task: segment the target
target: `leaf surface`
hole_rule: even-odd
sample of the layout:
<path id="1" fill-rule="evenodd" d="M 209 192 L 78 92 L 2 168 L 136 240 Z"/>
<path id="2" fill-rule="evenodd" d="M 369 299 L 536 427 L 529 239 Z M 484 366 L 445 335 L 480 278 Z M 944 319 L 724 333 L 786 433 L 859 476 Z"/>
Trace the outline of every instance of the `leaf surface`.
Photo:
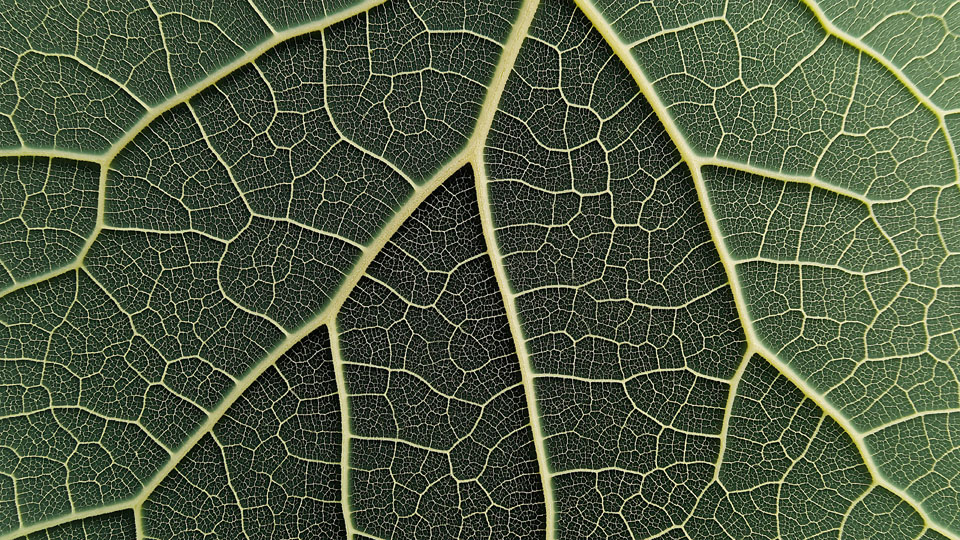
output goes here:
<path id="1" fill-rule="evenodd" d="M 407 538 L 960 539 L 960 355 L 960 201 L 956 143 L 960 122 L 957 4 L 896 5 L 798 0 L 681 3 L 608 0 L 522 0 L 465 4 L 419 0 L 231 3 L 97 1 L 84 6 L 37 3 L 0 10 L 0 534 L 4 538 Z"/>

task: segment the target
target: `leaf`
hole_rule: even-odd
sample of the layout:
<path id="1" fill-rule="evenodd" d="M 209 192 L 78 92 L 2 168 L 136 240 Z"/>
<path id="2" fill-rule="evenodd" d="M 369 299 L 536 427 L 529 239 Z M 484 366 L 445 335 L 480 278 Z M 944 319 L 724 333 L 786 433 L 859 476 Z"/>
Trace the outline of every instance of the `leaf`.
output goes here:
<path id="1" fill-rule="evenodd" d="M 960 222 L 958 4 L 903 5 L 796 0 L 681 3 L 559 0 L 460 3 L 417 0 L 237 3 L 97 0 L 80 6 L 37 1 L 0 9 L 0 479 L 0 535 L 4 538 L 713 538 L 960 539 Z"/>

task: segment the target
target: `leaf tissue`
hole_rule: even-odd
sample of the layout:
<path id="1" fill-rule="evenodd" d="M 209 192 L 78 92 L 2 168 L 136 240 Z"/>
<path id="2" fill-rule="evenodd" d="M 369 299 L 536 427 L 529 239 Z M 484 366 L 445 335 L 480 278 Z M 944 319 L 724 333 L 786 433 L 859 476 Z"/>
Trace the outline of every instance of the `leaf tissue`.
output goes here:
<path id="1" fill-rule="evenodd" d="M 953 0 L 8 0 L 0 4 L 0 539 L 387 539 L 960 540 L 960 2 Z"/>

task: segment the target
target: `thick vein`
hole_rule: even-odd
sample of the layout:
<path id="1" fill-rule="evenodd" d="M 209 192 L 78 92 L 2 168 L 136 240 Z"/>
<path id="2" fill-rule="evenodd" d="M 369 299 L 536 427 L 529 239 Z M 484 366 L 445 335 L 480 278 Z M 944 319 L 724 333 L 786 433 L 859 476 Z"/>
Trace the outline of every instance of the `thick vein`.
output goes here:
<path id="1" fill-rule="evenodd" d="M 738 390 L 741 379 L 751 358 L 755 353 L 753 349 L 748 347 L 735 374 L 729 382 L 729 392 L 724 412 L 722 428 L 719 436 L 720 446 L 714 472 L 713 481 L 720 483 L 722 486 L 719 476 L 726 450 L 727 438 L 730 423 L 733 416 L 733 406 Z M 690 512 L 691 517 L 695 512 Z"/>
<path id="2" fill-rule="evenodd" d="M 482 144 L 473 149 L 473 164 L 482 229 L 497 284 L 501 294 L 514 344 L 520 363 L 521 380 L 524 390 L 530 422 L 531 434 L 533 439 L 544 498 L 546 517 L 546 538 L 553 538 L 555 529 L 555 514 L 549 469 L 538 405 L 535 393 L 531 368 L 513 296 L 510 291 L 503 262 L 494 240 L 494 230 L 487 189 L 488 182 L 483 157 L 484 148 Z M 508 78 L 539 4 L 539 0 L 525 0 L 506 45 L 504 54 L 493 81 L 488 99 L 498 104 Z M 485 143 L 497 107 L 487 108 L 485 103 L 476 135 Z"/>
<path id="3" fill-rule="evenodd" d="M 340 408 L 341 426 L 341 503 L 344 522 L 348 540 L 353 540 L 356 534 L 350 509 L 349 456 L 350 418 L 350 413 L 343 362 L 339 344 L 339 333 L 335 320 L 330 320 L 327 330 L 329 335 L 331 351 Z"/>

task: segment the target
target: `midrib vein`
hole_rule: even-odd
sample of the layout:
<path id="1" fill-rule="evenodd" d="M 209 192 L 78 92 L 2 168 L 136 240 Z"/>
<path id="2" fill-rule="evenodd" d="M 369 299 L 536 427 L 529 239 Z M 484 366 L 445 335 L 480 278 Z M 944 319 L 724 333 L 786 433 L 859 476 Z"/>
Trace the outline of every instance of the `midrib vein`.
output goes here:
<path id="1" fill-rule="evenodd" d="M 584 13 L 627 69 L 656 114 L 690 170 L 708 227 L 731 286 L 740 321 L 746 335 L 748 347 L 764 358 L 799 389 L 809 399 L 816 404 L 829 416 L 851 437 L 875 484 L 885 488 L 897 495 L 923 518 L 927 527 L 953 540 L 960 540 L 959 536 L 944 527 L 926 513 L 919 502 L 903 490 L 891 484 L 880 471 L 866 447 L 862 436 L 836 408 L 766 346 L 757 334 L 752 324 L 733 259 L 730 255 L 719 228 L 702 175 L 702 166 L 716 164 L 715 161 L 702 158 L 689 146 L 669 112 L 628 47 L 620 38 L 596 7 L 588 0 L 573 0 L 580 10 Z"/>
<path id="2" fill-rule="evenodd" d="M 498 288 L 500 292 L 520 366 L 521 382 L 524 388 L 525 400 L 530 421 L 530 429 L 534 444 L 542 490 L 544 497 L 546 529 L 545 538 L 549 540 L 556 537 L 556 516 L 554 499 L 551 484 L 551 473 L 549 468 L 543 432 L 540 422 L 540 413 L 535 391 L 535 380 L 523 332 L 516 309 L 516 297 L 512 292 L 506 275 L 505 266 L 494 240 L 494 229 L 488 194 L 488 181 L 482 159 L 475 162 L 474 169 L 476 188 L 484 238 Z"/>
<path id="3" fill-rule="evenodd" d="M 479 212 L 485 244 L 503 304 L 520 366 L 521 382 L 523 386 L 530 424 L 530 432 L 534 445 L 545 508 L 545 539 L 555 538 L 555 511 L 549 469 L 532 374 L 522 331 L 503 263 L 494 240 L 494 231 L 487 189 L 487 179 L 484 158 L 484 146 L 508 78 L 512 70 L 539 4 L 539 0 L 524 0 L 509 38 L 481 114 L 477 131 L 478 143 L 471 153 Z"/>
<path id="4" fill-rule="evenodd" d="M 333 366 L 336 382 L 341 420 L 341 474 L 340 478 L 341 490 L 341 504 L 347 540 L 353 540 L 356 535 L 350 506 L 349 455 L 349 446 L 351 434 L 350 429 L 349 402 L 347 393 L 345 376 L 339 342 L 339 332 L 335 320 L 331 320 L 327 325 Z"/>

